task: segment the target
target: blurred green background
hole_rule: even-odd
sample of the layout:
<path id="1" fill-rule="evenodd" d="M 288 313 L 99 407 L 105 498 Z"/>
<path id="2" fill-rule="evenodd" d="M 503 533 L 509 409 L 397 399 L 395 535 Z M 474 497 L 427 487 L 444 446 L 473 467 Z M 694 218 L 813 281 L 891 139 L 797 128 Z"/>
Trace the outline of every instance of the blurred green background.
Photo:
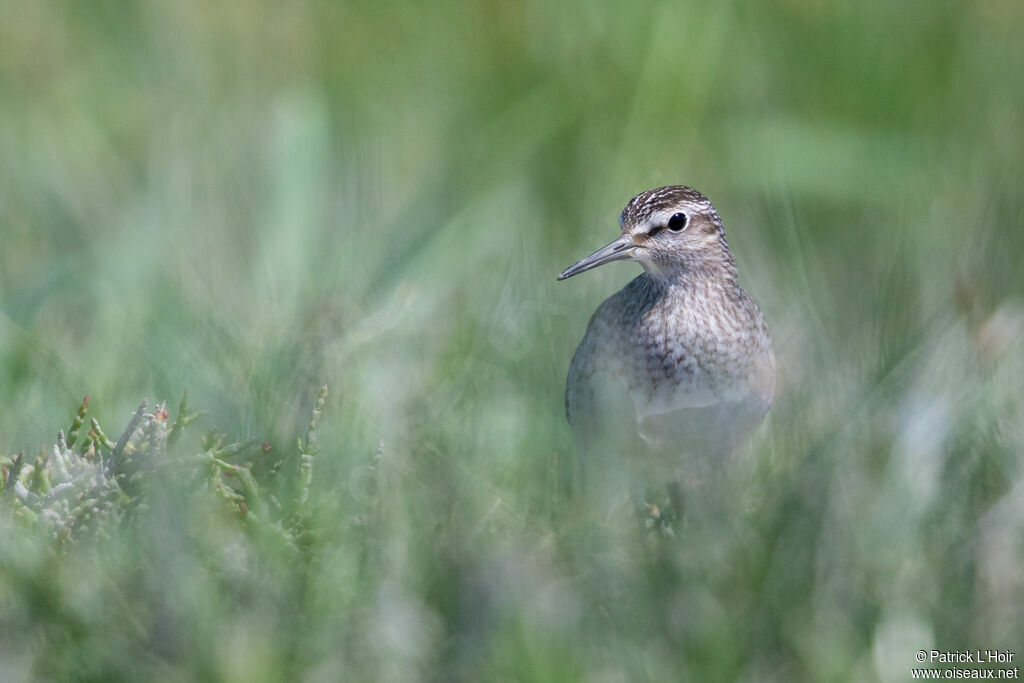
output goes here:
<path id="1" fill-rule="evenodd" d="M 300 566 L 182 491 L 146 527 L 52 553 L 47 541 L 5 531 L 0 559 L 0 679 L 428 680 L 907 680 L 917 649 L 1019 648 L 1024 641 L 1024 268 L 1024 6 L 1013 0 L 873 2 L 398 2 L 0 2 L 0 14 L 0 454 L 35 453 L 67 426 L 83 394 L 109 432 L 119 432 L 142 396 L 175 401 L 185 388 L 210 425 L 292 454 L 319 384 L 330 384 L 315 485 L 323 530 L 311 563 Z M 569 359 L 595 306 L 639 271 L 624 263 L 556 284 L 559 270 L 615 236 L 621 206 L 643 188 L 689 183 L 712 198 L 725 222 L 744 285 L 761 304 L 773 333 L 781 373 L 775 407 L 752 444 L 730 469 L 725 517 L 665 540 L 567 502 L 558 475 L 573 449 L 561 399 Z"/>

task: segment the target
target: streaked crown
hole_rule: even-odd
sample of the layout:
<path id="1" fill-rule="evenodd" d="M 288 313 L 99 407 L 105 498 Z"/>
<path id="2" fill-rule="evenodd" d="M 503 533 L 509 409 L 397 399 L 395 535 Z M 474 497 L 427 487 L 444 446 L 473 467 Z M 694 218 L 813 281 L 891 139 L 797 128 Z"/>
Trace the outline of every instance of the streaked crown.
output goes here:
<path id="1" fill-rule="evenodd" d="M 651 189 L 636 195 L 627 204 L 620 215 L 620 222 L 623 228 L 645 225 L 658 215 L 679 209 L 685 209 L 711 217 L 720 225 L 721 221 L 711 201 L 700 192 L 687 186 L 675 185 Z"/>

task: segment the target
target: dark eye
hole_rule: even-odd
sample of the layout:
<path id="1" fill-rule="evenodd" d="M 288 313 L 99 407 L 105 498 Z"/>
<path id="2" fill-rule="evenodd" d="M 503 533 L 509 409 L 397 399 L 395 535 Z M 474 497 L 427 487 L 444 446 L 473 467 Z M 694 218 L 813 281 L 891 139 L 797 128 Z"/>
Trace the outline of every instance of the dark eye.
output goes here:
<path id="1" fill-rule="evenodd" d="M 676 213 L 668 220 L 667 226 L 671 231 L 678 232 L 684 229 L 687 223 L 687 215 L 684 213 Z"/>

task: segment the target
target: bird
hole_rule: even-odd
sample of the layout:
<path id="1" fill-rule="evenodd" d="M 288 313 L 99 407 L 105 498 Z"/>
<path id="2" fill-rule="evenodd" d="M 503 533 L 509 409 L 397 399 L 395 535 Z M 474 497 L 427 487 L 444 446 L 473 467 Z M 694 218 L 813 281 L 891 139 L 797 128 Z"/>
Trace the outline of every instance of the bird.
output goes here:
<path id="1" fill-rule="evenodd" d="M 723 222 L 710 200 L 692 187 L 673 185 L 643 191 L 632 198 L 620 214 L 621 236 L 565 269 L 556 277 L 560 281 L 614 261 L 635 260 L 644 271 L 597 307 L 571 360 L 565 388 L 565 408 L 584 470 L 599 453 L 620 466 L 610 476 L 613 486 L 622 484 L 619 472 L 627 471 L 633 489 L 665 483 L 674 520 L 682 520 L 684 495 L 714 473 L 765 419 L 775 392 L 775 358 L 768 327 L 759 306 L 739 284 L 735 259 L 727 242 Z M 657 506 L 646 505 L 658 517 Z"/>

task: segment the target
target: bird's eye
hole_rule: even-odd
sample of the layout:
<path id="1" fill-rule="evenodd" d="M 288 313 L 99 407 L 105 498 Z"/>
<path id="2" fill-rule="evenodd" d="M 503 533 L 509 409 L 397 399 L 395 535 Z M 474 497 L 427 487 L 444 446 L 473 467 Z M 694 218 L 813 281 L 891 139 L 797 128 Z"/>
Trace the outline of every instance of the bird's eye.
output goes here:
<path id="1" fill-rule="evenodd" d="M 671 231 L 676 232 L 682 231 L 686 227 L 688 219 L 686 213 L 676 213 L 668 220 L 667 226 Z"/>

